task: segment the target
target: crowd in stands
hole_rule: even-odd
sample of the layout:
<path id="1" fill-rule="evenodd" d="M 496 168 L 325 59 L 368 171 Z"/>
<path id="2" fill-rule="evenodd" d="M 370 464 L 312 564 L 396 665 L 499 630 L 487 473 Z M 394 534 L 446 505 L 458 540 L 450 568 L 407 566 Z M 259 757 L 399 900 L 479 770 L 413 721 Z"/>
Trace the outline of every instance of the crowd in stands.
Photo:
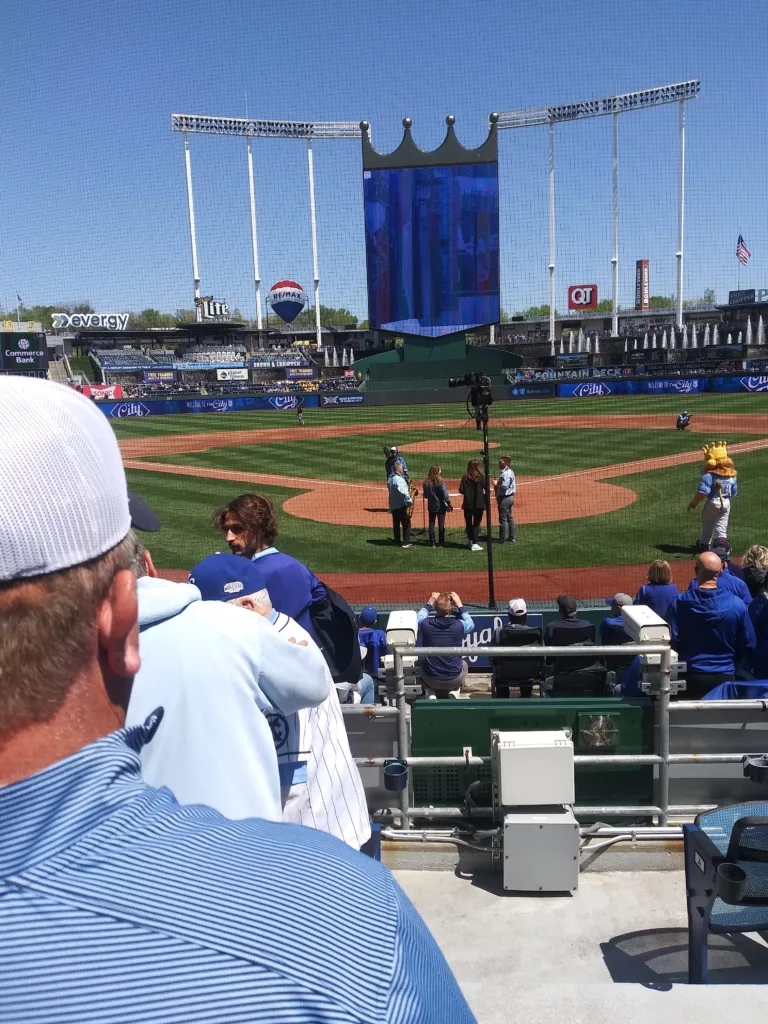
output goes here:
<path id="1" fill-rule="evenodd" d="M 192 397 L 205 396 L 237 396 L 259 394 L 294 394 L 299 395 L 323 392 L 353 391 L 358 390 L 360 382 L 354 378 L 338 377 L 332 378 L 293 380 L 275 380 L 233 381 L 222 382 L 211 380 L 186 381 L 143 383 L 121 382 L 124 397 L 132 399 L 146 399 L 182 396 Z"/>
<path id="2" fill-rule="evenodd" d="M 181 358 L 186 362 L 218 364 L 223 363 L 235 363 L 244 364 L 246 356 L 245 346 L 241 343 L 237 343 L 225 348 L 220 348 L 208 346 L 194 345 L 185 349 Z"/>
<path id="3" fill-rule="evenodd" d="M 214 513 L 211 522 L 231 551 L 202 558 L 183 583 L 160 579 L 143 539 L 162 526 L 152 511 L 128 490 L 119 447 L 108 420 L 82 394 L 49 382 L 10 374 L 0 382 L 0 680 L 0 903 L 1 1018 L 16 1022 L 62 1019 L 158 1022 L 171 1019 L 273 1022 L 389 1021 L 395 1024 L 472 1024 L 473 1015 L 429 931 L 390 873 L 375 860 L 365 795 L 348 743 L 335 686 L 358 687 L 364 671 L 356 623 L 348 605 L 301 563 L 278 550 L 276 512 L 266 497 L 242 495 Z"/>
<path id="4" fill-rule="evenodd" d="M 495 632 L 495 646 L 595 646 L 621 646 L 630 642 L 621 611 L 632 604 L 648 606 L 669 624 L 673 648 L 686 669 L 680 675 L 686 680 L 684 699 L 700 699 L 737 680 L 763 680 L 768 694 L 768 546 L 754 545 L 745 552 L 741 566 L 732 559 L 729 541 L 719 537 L 713 550 L 699 552 L 690 582 L 682 592 L 673 584 L 670 563 L 659 559 L 650 565 L 646 581 L 633 597 L 620 591 L 605 600 L 610 610 L 597 629 L 591 621 L 577 617 L 578 603 L 567 594 L 557 597 L 558 618 L 542 630 L 527 625 L 527 605 L 522 597 L 509 600 L 509 623 Z M 617 696 L 638 696 L 642 659 L 617 656 L 547 659 L 544 651 L 541 657 L 514 661 L 497 659 L 494 671 L 494 694 L 507 697 L 511 686 L 519 686 L 524 697 L 537 685 L 542 695 L 597 695 L 611 691 Z"/>

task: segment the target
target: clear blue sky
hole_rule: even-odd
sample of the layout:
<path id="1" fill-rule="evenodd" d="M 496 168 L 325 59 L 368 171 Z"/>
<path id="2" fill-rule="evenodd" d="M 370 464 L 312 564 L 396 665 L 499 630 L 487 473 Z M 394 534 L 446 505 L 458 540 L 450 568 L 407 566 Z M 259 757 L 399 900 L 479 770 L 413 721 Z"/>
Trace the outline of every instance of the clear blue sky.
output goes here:
<path id="1" fill-rule="evenodd" d="M 371 120 L 374 144 L 384 152 L 399 143 L 402 116 L 412 116 L 416 141 L 425 149 L 440 144 L 446 114 L 453 113 L 460 140 L 473 147 L 483 139 L 488 113 L 602 96 L 697 77 L 703 82 L 700 98 L 688 105 L 686 295 L 714 286 L 720 301 L 737 282 L 736 239 L 741 231 L 753 254 L 740 286 L 768 287 L 766 56 L 768 7 L 763 0 L 730 3 L 707 0 L 645 0 L 641 3 L 484 0 L 390 0 L 386 3 L 297 1 L 288 8 L 231 0 L 6 0 L 0 79 L 4 126 L 0 181 L 0 301 L 8 309 L 19 291 L 26 304 L 89 299 L 100 312 L 191 306 L 192 292 L 181 135 L 170 131 L 170 112 L 242 116 L 247 99 L 252 117 Z M 621 302 L 632 304 L 635 258 L 650 258 L 652 293 L 672 294 L 675 280 L 677 169 L 677 108 L 670 106 L 621 118 Z M 563 126 L 557 131 L 558 306 L 563 309 L 568 284 L 595 283 L 609 296 L 611 241 L 611 121 L 603 118 Z M 202 288 L 252 316 L 254 311 L 244 140 L 191 136 Z M 547 129 L 535 128 L 501 134 L 502 303 L 509 312 L 547 299 Z M 366 315 L 360 152 L 358 142 L 317 142 L 315 148 L 322 301 Z M 265 140 L 255 146 L 258 218 L 264 288 L 287 276 L 312 289 L 305 143 Z"/>

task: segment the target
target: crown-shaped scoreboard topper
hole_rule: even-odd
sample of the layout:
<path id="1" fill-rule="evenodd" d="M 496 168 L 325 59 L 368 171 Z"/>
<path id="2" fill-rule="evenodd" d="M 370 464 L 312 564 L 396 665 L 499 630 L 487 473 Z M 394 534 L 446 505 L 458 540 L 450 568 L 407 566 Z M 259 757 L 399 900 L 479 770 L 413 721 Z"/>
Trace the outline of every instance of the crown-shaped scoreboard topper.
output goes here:
<path id="1" fill-rule="evenodd" d="M 447 132 L 444 140 L 436 150 L 429 152 L 417 148 L 411 133 L 412 119 L 403 118 L 403 139 L 397 148 L 389 154 L 381 154 L 372 147 L 370 140 L 370 124 L 366 121 L 360 122 L 363 157 L 363 169 L 367 170 L 489 163 L 496 163 L 498 158 L 497 123 L 500 115 L 493 113 L 489 116 L 488 137 L 477 149 L 467 149 L 459 141 L 454 130 L 455 118 L 452 114 L 446 117 Z"/>

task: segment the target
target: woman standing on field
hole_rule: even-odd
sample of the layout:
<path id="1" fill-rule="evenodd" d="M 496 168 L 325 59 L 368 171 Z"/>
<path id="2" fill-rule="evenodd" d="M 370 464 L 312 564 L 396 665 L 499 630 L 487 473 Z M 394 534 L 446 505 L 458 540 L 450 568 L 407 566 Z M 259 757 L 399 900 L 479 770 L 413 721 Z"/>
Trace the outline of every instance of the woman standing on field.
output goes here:
<path id="1" fill-rule="evenodd" d="M 480 470 L 478 460 L 473 459 L 468 462 L 466 471 L 460 482 L 459 491 L 464 497 L 463 506 L 466 529 L 470 550 L 475 551 L 483 550 L 481 546 L 477 543 L 478 531 L 486 505 L 485 493 L 486 489 L 486 478 Z"/>
<path id="2" fill-rule="evenodd" d="M 437 519 L 438 529 L 438 539 L 437 546 L 445 546 L 445 513 L 453 511 L 448 491 L 441 475 L 441 466 L 434 465 L 429 468 L 428 473 L 423 483 L 423 495 L 427 502 L 429 518 L 429 546 L 436 547 L 435 534 L 435 522 Z"/>

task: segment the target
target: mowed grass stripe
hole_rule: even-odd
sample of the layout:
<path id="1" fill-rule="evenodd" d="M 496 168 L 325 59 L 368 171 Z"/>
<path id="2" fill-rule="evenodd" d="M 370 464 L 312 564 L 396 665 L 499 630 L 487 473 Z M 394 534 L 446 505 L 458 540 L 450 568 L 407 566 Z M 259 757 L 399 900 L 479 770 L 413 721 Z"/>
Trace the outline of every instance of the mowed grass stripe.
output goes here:
<path id="1" fill-rule="evenodd" d="M 465 470 L 468 459 L 482 456 L 482 440 L 473 428 L 448 432 L 395 430 L 379 436 L 366 435 L 279 442 L 252 445 L 215 447 L 202 452 L 148 457 L 146 461 L 238 471 L 269 473 L 305 477 L 309 480 L 336 480 L 354 482 L 384 480 L 384 457 L 380 449 L 383 443 L 403 445 L 435 442 L 433 451 L 403 452 L 413 481 L 421 481 L 432 463 L 439 463 L 446 478 L 459 478 Z M 500 446 L 490 452 L 494 471 L 500 454 L 511 454 L 515 472 L 522 476 L 547 476 L 666 455 L 697 451 L 702 444 L 699 436 L 672 430 L 574 430 L 535 428 L 505 429 L 493 430 L 493 441 Z M 476 451 L 446 453 L 438 443 L 447 437 L 476 443 Z M 754 440 L 754 435 L 726 434 L 722 437 L 732 443 Z M 686 471 L 692 480 L 697 471 L 692 467 Z"/>
<path id="2" fill-rule="evenodd" d="M 768 413 L 768 393 L 746 394 L 716 394 L 657 396 L 610 396 L 587 399 L 551 399 L 494 402 L 491 412 L 491 430 L 498 418 L 536 416 L 634 415 L 647 414 L 669 415 L 670 426 L 674 426 L 674 416 L 684 408 L 693 413 Z M 188 433 L 201 433 L 218 430 L 269 429 L 282 426 L 291 427 L 296 425 L 295 411 L 276 411 L 144 417 L 135 419 L 109 419 L 118 438 L 158 437 Z M 325 409 L 307 410 L 304 415 L 307 426 L 338 424 L 402 423 L 446 419 L 456 420 L 466 416 L 466 410 L 461 403 L 438 403 L 430 405 L 384 406 L 378 407 L 366 405 L 344 409 Z"/>
<path id="3" fill-rule="evenodd" d="M 518 544 L 495 548 L 493 559 L 497 568 L 583 567 L 648 562 L 656 558 L 691 559 L 700 524 L 700 512 L 685 511 L 698 481 L 697 467 L 693 464 L 621 477 L 610 482 L 634 491 L 638 498 L 625 509 L 577 520 L 526 525 L 518 528 Z M 279 547 L 308 564 L 316 572 L 373 572 L 485 570 L 484 555 L 472 555 L 464 546 L 463 519 L 459 511 L 448 517 L 448 548 L 435 550 L 426 547 L 426 537 L 417 537 L 413 548 L 405 552 L 391 546 L 388 530 L 319 524 L 279 512 Z M 225 547 L 222 536 L 209 528 L 211 512 L 242 491 L 254 489 L 252 484 L 210 479 L 189 479 L 169 474 L 129 470 L 129 485 L 157 510 L 164 525 L 160 533 L 147 538 L 157 565 L 169 569 L 187 569 L 207 554 Z M 738 455 L 739 495 L 734 501 L 729 533 L 736 552 L 741 554 L 749 544 L 768 541 L 765 513 L 768 496 L 768 451 Z M 274 501 L 278 509 L 296 490 L 260 484 L 258 490 Z M 346 496 L 342 490 L 334 500 L 341 502 L 356 500 L 352 491 Z M 421 509 L 415 515 L 414 526 L 421 527 Z M 564 508 L 569 496 L 566 487 L 562 497 Z"/>

